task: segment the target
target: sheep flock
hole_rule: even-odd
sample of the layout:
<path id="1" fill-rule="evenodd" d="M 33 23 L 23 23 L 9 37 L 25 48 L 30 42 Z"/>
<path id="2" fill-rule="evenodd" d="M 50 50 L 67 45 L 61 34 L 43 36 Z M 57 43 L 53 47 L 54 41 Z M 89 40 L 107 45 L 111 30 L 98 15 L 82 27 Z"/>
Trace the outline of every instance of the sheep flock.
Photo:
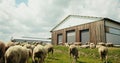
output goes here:
<path id="1" fill-rule="evenodd" d="M 30 57 L 32 59 L 32 63 L 44 63 L 46 58 L 47 58 L 48 54 L 52 53 L 50 54 L 53 56 L 54 54 L 55 49 L 54 51 L 54 45 L 50 44 L 52 43 L 44 44 L 45 45 L 38 43 L 31 43 L 33 44 L 26 43 L 8 42 L 6 45 L 4 42 L 0 41 L 0 63 L 29 63 L 28 59 L 29 60 Z M 96 48 L 98 49 L 98 53 L 101 61 L 105 61 L 107 63 L 107 59 L 108 59 L 107 57 L 109 49 L 108 51 L 108 47 L 111 47 L 109 46 L 113 47 L 114 46 L 110 43 L 99 42 L 98 44 L 90 43 L 83 44 L 79 43 L 75 43 L 71 44 L 66 43 L 65 42 L 63 46 L 66 46 L 68 48 L 68 52 L 71 59 L 72 56 L 72 58 L 75 62 L 73 63 L 76 63 L 77 59 L 80 58 L 79 52 L 80 53 L 81 51 L 77 49 L 82 48 L 90 48 L 91 50 Z"/>

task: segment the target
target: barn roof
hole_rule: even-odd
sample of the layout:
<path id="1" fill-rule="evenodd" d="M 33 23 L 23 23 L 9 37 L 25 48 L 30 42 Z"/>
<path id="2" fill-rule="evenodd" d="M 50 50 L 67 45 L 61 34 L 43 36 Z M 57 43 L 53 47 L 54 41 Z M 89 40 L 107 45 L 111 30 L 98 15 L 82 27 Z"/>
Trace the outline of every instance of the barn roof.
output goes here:
<path id="1" fill-rule="evenodd" d="M 112 19 L 107 18 L 103 17 L 99 17 L 87 16 L 74 15 L 69 15 L 65 18 L 52 29 L 51 32 L 53 31 L 66 21 L 68 19 L 72 17 L 77 17 L 79 19 L 92 19 L 93 21 L 91 22 L 102 20 L 107 20 L 112 21 L 116 23 L 119 23 L 120 25 L 120 22 L 112 20 Z M 82 20 L 82 22 L 83 22 L 83 21 Z M 72 24 L 73 24 L 73 23 L 72 22 Z M 78 24 L 79 24 L 79 23 L 78 22 Z M 84 22 L 84 24 L 85 24 L 85 23 Z"/>

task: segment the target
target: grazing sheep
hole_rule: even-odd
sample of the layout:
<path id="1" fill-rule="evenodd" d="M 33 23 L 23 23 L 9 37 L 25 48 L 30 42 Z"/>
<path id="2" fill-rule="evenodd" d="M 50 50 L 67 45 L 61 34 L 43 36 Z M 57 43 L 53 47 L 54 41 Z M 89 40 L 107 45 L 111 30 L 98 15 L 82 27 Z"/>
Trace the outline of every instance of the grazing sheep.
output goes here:
<path id="1" fill-rule="evenodd" d="M 7 50 L 5 54 L 5 63 L 27 63 L 29 56 L 29 54 L 27 49 L 21 46 L 17 45 L 16 46 L 12 46 L 9 48 Z"/>
<path id="2" fill-rule="evenodd" d="M 25 44 L 24 47 L 29 48 L 31 48 L 31 45 L 29 44 Z"/>
<path id="3" fill-rule="evenodd" d="M 97 46 L 93 43 L 90 43 L 90 48 L 92 49 L 96 47 Z"/>
<path id="4" fill-rule="evenodd" d="M 103 46 L 107 45 L 103 42 L 100 42 L 96 44 L 96 48 L 100 48 L 98 47 Z"/>
<path id="5" fill-rule="evenodd" d="M 87 45 L 81 45 L 80 48 L 89 48 L 91 46 Z"/>
<path id="6" fill-rule="evenodd" d="M 99 42 L 98 45 L 106 46 L 105 45 L 105 43 L 103 42 Z"/>
<path id="7" fill-rule="evenodd" d="M 54 50 L 53 49 L 53 45 L 51 44 L 46 44 L 44 47 L 48 54 L 51 52 L 53 55 Z"/>
<path id="8" fill-rule="evenodd" d="M 96 45 L 96 48 L 98 48 L 102 45 Z"/>
<path id="9" fill-rule="evenodd" d="M 69 44 L 68 43 L 64 43 L 65 46 L 68 47 L 69 47 Z"/>
<path id="10" fill-rule="evenodd" d="M 15 46 L 15 43 L 13 42 L 8 42 L 6 45 L 6 51 L 9 47 L 14 46 Z"/>
<path id="11" fill-rule="evenodd" d="M 5 48 L 5 44 L 4 43 L 0 41 L 0 63 L 4 63 L 4 58 Z"/>
<path id="12" fill-rule="evenodd" d="M 76 62 L 78 57 L 79 59 L 78 54 L 78 50 L 76 46 L 74 45 L 70 45 L 69 48 L 69 53 L 71 57 L 71 54 L 74 58 Z"/>
<path id="13" fill-rule="evenodd" d="M 91 43 L 89 42 L 84 43 L 87 45 L 88 45 Z"/>
<path id="14" fill-rule="evenodd" d="M 103 62 L 104 58 L 106 63 L 107 61 L 107 57 L 108 51 L 107 47 L 100 45 L 100 48 L 99 46 L 98 50 L 100 57 L 100 58 Z"/>
<path id="15" fill-rule="evenodd" d="M 26 44 L 22 47 L 28 48 L 27 49 L 29 53 L 29 57 L 32 57 L 33 49 L 30 44 Z"/>
<path id="16" fill-rule="evenodd" d="M 22 43 L 18 42 L 14 42 L 15 45 L 20 45 Z"/>
<path id="17" fill-rule="evenodd" d="M 35 47 L 36 46 L 31 44 L 32 52 L 33 50 Z"/>
<path id="18" fill-rule="evenodd" d="M 83 45 L 82 44 L 81 42 L 74 42 L 74 45 L 79 46 Z"/>
<path id="19" fill-rule="evenodd" d="M 114 46 L 113 43 L 106 43 L 106 46 L 109 47 L 113 47 Z"/>
<path id="20" fill-rule="evenodd" d="M 33 63 L 43 63 L 46 56 L 46 51 L 42 45 L 37 45 L 33 50 L 33 56 L 32 57 Z"/>
<path id="21" fill-rule="evenodd" d="M 29 56 L 32 56 L 30 50 L 24 47 L 22 47 L 22 54 L 21 55 L 22 59 L 21 57 L 20 63 L 28 63 Z"/>

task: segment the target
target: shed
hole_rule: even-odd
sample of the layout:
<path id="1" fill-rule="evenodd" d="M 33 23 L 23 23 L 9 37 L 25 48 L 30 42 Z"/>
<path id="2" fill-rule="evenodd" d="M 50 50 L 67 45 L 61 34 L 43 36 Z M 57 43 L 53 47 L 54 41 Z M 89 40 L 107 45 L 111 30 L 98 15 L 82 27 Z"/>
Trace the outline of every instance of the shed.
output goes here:
<path id="1" fill-rule="evenodd" d="M 69 15 L 64 19 L 51 30 L 52 36 L 52 42 L 54 45 L 67 43 L 82 42 L 80 43 L 85 44 L 87 42 L 91 42 L 96 44 L 100 42 L 106 42 L 104 43 L 110 42 L 108 43 L 118 44 L 116 45 L 120 44 L 120 22 L 112 20 L 112 19 L 100 17 L 85 16 L 75 15 Z"/>

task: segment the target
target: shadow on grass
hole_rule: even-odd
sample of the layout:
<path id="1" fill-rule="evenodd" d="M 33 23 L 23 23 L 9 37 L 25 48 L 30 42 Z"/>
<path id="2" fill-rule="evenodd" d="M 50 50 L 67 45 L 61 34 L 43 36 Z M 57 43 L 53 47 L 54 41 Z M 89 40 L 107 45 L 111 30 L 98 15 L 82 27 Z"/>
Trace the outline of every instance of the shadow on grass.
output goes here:
<path id="1" fill-rule="evenodd" d="M 46 59 L 58 60 L 60 60 L 58 58 L 54 57 L 49 57 Z"/>
<path id="2" fill-rule="evenodd" d="M 45 63 L 50 63 L 56 61 L 58 61 L 61 60 L 55 57 L 48 57 Z"/>
<path id="3" fill-rule="evenodd" d="M 87 62 L 77 61 L 77 63 L 85 63 Z"/>
<path id="4" fill-rule="evenodd" d="M 113 63 L 111 61 L 107 61 L 107 63 Z M 104 63 L 106 63 L 105 61 Z"/>

